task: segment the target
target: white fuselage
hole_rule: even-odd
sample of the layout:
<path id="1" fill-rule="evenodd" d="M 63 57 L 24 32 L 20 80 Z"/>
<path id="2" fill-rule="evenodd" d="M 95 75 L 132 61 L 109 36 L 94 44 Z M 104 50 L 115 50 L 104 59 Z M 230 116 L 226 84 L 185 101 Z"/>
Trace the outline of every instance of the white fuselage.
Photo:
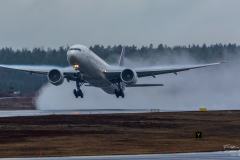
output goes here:
<path id="1" fill-rule="evenodd" d="M 75 45 L 71 47 L 70 47 L 67 53 L 67 59 L 70 65 L 71 65 L 84 76 L 84 80 L 88 82 L 91 86 L 98 87 L 102 89 L 107 93 L 111 94 L 115 94 L 115 89 L 118 89 L 117 85 L 111 82 L 106 78 L 104 73 L 103 72 L 110 66 L 88 48 L 82 45 Z"/>

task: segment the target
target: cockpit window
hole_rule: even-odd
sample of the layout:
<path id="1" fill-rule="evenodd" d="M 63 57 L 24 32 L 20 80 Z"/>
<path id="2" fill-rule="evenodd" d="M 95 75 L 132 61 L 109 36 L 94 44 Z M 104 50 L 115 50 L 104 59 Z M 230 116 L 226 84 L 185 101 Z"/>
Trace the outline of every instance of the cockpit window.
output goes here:
<path id="1" fill-rule="evenodd" d="M 79 48 L 71 48 L 68 50 L 76 50 L 81 51 L 81 49 Z"/>

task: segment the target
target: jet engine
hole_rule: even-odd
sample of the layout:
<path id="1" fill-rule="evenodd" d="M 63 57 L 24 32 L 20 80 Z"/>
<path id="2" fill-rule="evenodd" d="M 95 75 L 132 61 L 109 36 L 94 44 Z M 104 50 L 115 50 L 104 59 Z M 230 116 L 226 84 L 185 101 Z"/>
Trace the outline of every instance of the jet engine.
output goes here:
<path id="1" fill-rule="evenodd" d="M 136 84 L 138 80 L 138 78 L 137 74 L 134 70 L 130 69 L 125 69 L 121 72 L 120 76 L 121 80 L 125 83 L 130 84 Z"/>
<path id="2" fill-rule="evenodd" d="M 53 69 L 49 71 L 47 75 L 48 81 L 52 84 L 56 86 L 61 85 L 64 81 L 64 76 L 62 72 L 57 69 Z"/>

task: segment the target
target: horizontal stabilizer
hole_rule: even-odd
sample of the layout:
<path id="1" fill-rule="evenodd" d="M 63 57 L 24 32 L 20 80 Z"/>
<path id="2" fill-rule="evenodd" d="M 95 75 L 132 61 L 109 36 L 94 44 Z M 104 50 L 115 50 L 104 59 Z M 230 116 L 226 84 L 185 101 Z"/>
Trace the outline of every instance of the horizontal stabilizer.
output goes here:
<path id="1" fill-rule="evenodd" d="M 159 86 L 165 86 L 162 84 L 135 84 L 133 85 L 126 85 L 126 87 L 146 87 Z"/>
<path id="2" fill-rule="evenodd" d="M 147 87 L 160 86 L 165 86 L 162 84 L 134 84 L 132 85 L 126 85 L 126 87 Z M 85 84 L 87 85 L 83 85 L 86 86 L 93 86 L 89 84 Z"/>

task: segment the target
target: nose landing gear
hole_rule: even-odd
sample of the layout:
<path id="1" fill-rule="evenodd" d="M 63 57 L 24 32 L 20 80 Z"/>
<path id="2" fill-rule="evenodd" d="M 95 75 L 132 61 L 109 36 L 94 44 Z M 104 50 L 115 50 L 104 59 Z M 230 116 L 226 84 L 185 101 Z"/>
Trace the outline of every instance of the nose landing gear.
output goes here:
<path id="1" fill-rule="evenodd" d="M 85 83 L 82 81 L 77 80 L 76 82 L 77 90 L 75 89 L 74 88 L 73 93 L 77 99 L 79 97 L 83 98 L 84 95 L 81 89 L 79 88 Z"/>
<path id="2" fill-rule="evenodd" d="M 73 92 L 76 98 L 80 97 L 83 98 L 83 93 L 80 88 L 79 90 L 74 89 Z"/>

